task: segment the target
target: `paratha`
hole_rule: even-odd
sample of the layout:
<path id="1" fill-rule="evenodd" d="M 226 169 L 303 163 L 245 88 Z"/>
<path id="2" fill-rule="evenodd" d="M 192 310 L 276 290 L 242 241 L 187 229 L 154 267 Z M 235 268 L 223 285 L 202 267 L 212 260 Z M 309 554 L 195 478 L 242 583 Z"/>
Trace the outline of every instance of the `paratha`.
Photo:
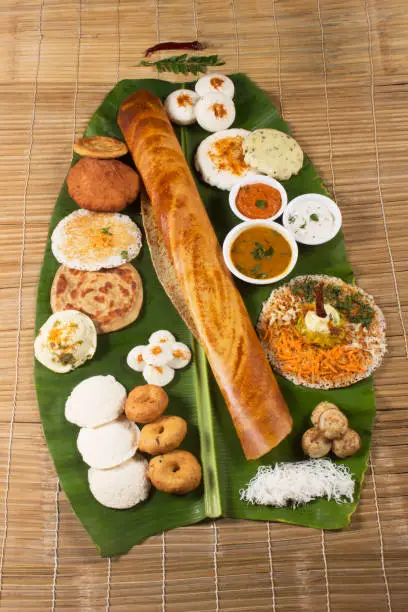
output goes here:
<path id="1" fill-rule="evenodd" d="M 382 312 L 375 303 L 373 298 L 359 287 L 346 283 L 338 278 L 321 275 L 297 276 L 286 284 L 272 291 L 269 298 L 264 304 L 257 325 L 257 331 L 263 347 L 274 370 L 295 384 L 320 389 L 347 387 L 371 375 L 380 365 L 386 351 L 385 322 Z M 309 312 L 315 311 L 315 293 L 317 284 L 322 287 L 325 308 L 328 313 L 337 312 L 338 321 L 329 332 L 309 331 L 305 325 Z M 329 313 L 327 321 L 332 317 Z"/>
<path id="2" fill-rule="evenodd" d="M 63 265 L 58 270 L 54 279 L 51 291 L 51 307 L 54 312 L 69 309 L 79 310 L 87 315 L 92 319 L 99 334 L 116 331 L 130 324 L 138 317 L 143 301 L 143 287 L 141 277 L 135 268 L 130 264 L 125 264 L 116 268 L 104 269 L 94 272 L 71 269 Z"/>

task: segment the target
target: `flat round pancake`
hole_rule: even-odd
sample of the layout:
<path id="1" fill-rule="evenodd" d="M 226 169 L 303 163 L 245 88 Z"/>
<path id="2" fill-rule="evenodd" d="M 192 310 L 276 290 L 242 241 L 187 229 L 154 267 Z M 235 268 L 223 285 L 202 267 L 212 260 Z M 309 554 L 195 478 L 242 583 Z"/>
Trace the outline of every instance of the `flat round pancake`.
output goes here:
<path id="1" fill-rule="evenodd" d="M 136 200 L 140 187 L 140 180 L 136 171 L 120 161 L 113 159 L 93 159 L 89 157 L 84 157 L 70 169 L 67 178 L 68 194 L 82 208 L 93 211 L 106 212 L 119 212 Z"/>
<path id="2" fill-rule="evenodd" d="M 114 138 L 102 136 L 95 136 L 93 137 L 86 137 L 78 139 L 74 144 L 73 148 L 76 153 L 82 156 L 92 157 L 90 158 L 108 159 L 117 158 L 125 155 L 128 151 L 127 145 L 123 142 Z"/>
<path id="3" fill-rule="evenodd" d="M 293 175 L 297 175 L 303 165 L 303 152 L 296 140 L 286 133 L 273 129 L 258 129 L 253 132 L 244 140 L 243 145 L 244 156 L 245 162 L 258 172 L 265 174 L 279 180 L 287 180 Z"/>
<path id="4" fill-rule="evenodd" d="M 85 210 L 76 210 L 61 220 L 52 233 L 51 242 L 52 251 L 58 262 L 72 268 L 80 270 L 95 271 L 105 268 L 113 268 L 129 262 L 139 254 L 142 244 L 142 235 L 138 226 L 126 215 L 118 213 L 98 213 Z"/>
<path id="5" fill-rule="evenodd" d="M 80 310 L 91 318 L 99 334 L 116 331 L 135 321 L 139 314 L 143 301 L 143 287 L 141 277 L 135 268 L 130 264 L 125 264 L 116 268 L 102 270 L 95 272 L 71 269 L 63 265 L 58 269 L 53 282 L 50 299 L 53 312 L 70 309 Z"/>

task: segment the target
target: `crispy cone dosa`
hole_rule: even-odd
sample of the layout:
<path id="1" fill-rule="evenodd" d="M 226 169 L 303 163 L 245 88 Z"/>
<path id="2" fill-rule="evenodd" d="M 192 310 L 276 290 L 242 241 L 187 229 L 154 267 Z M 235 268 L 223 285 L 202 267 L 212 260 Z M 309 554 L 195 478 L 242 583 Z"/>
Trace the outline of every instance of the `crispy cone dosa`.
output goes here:
<path id="1" fill-rule="evenodd" d="M 176 136 L 160 100 L 149 91 L 139 91 L 128 98 L 120 108 L 118 122 L 138 170 L 142 177 L 151 204 L 156 234 L 154 241 L 157 246 L 161 241 L 167 250 L 167 263 L 173 267 L 188 316 L 205 351 L 219 386 L 223 394 L 247 459 L 255 459 L 265 454 L 287 436 L 292 427 L 292 419 L 253 327 L 241 297 L 224 263 L 221 249 Z"/>

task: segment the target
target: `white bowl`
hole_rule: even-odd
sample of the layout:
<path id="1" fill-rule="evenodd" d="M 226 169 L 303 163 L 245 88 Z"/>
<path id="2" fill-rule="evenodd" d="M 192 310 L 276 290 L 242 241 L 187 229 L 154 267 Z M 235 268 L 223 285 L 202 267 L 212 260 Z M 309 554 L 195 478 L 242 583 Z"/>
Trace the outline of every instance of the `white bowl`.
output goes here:
<path id="1" fill-rule="evenodd" d="M 307 245 L 313 246 L 323 244 L 329 241 L 335 237 L 339 231 L 342 225 L 342 217 L 340 209 L 334 201 L 326 196 L 314 193 L 300 195 L 290 201 L 284 211 L 282 220 L 283 224 L 290 232 L 297 242 Z M 330 234 L 323 238 L 315 240 L 307 240 L 306 238 L 296 235 L 291 229 L 289 218 L 295 211 L 299 203 L 305 201 L 305 200 L 325 204 L 335 219 L 332 230 Z"/>
<path id="2" fill-rule="evenodd" d="M 263 220 L 273 221 L 281 215 L 286 207 L 288 199 L 285 188 L 275 179 L 262 175 L 252 175 L 241 179 L 236 183 L 234 185 L 229 193 L 229 204 L 234 214 L 239 218 L 245 221 L 254 221 L 258 220 L 246 216 L 239 211 L 236 205 L 236 199 L 240 188 L 244 186 L 258 183 L 262 183 L 276 189 L 280 192 L 282 202 L 280 208 L 277 213 Z"/>
<path id="3" fill-rule="evenodd" d="M 251 284 L 264 285 L 275 283 L 286 277 L 293 270 L 298 258 L 298 247 L 292 233 L 280 224 L 267 220 L 254 220 L 241 223 L 234 227 L 227 235 L 223 244 L 223 256 L 226 264 L 231 273 L 238 278 Z M 257 226 L 267 227 L 277 231 L 287 240 L 291 247 L 292 255 L 290 262 L 284 272 L 275 277 L 266 279 L 257 279 L 249 277 L 241 273 L 234 265 L 231 258 L 230 251 L 233 243 L 238 236 L 245 230 L 251 227 Z"/>

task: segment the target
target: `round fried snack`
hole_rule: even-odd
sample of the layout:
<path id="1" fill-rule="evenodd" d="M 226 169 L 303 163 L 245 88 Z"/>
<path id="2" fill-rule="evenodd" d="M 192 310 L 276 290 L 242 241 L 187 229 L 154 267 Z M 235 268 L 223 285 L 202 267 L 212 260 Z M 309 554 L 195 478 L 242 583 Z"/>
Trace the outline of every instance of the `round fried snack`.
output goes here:
<path id="1" fill-rule="evenodd" d="M 146 424 L 156 420 L 160 417 L 167 407 L 168 403 L 168 395 L 161 387 L 154 385 L 148 384 L 146 385 L 136 386 L 129 394 L 125 406 L 125 412 L 128 419 L 138 423 Z"/>
<path id="2" fill-rule="evenodd" d="M 148 454 L 153 455 L 165 454 L 177 448 L 185 438 L 187 431 L 187 424 L 185 420 L 177 416 L 163 416 L 152 423 L 148 424 L 143 427 L 139 441 L 139 450 Z"/>
<path id="3" fill-rule="evenodd" d="M 318 428 L 312 427 L 305 432 L 302 437 L 302 448 L 305 454 L 314 459 L 320 458 L 326 455 L 330 452 L 331 448 L 331 441 L 327 439 L 324 435 Z"/>
<path id="4" fill-rule="evenodd" d="M 106 159 L 118 158 L 126 154 L 128 151 L 127 145 L 123 142 L 114 138 L 102 136 L 95 136 L 93 137 L 86 137 L 78 139 L 74 144 L 73 149 L 79 155 L 93 158 Z"/>
<path id="5" fill-rule="evenodd" d="M 80 207 L 91 211 L 104 212 L 120 212 L 135 200 L 139 192 L 140 186 L 139 175 L 131 168 L 125 164 L 115 159 L 93 159 L 89 157 L 84 157 L 70 169 L 67 178 L 68 194 Z"/>
<path id="6" fill-rule="evenodd" d="M 361 439 L 359 435 L 356 431 L 348 428 L 343 437 L 339 439 L 333 440 L 332 445 L 332 449 L 335 455 L 340 458 L 345 458 L 353 455 L 360 449 L 361 445 Z"/>
<path id="7" fill-rule="evenodd" d="M 338 408 L 335 404 L 325 401 L 323 401 L 316 405 L 311 415 L 311 420 L 312 424 L 316 427 L 318 427 L 320 417 L 323 413 L 324 412 L 329 409 L 338 409 Z"/>
<path id="8" fill-rule="evenodd" d="M 135 321 L 139 314 L 143 303 L 143 287 L 141 278 L 137 270 L 128 263 L 115 268 L 90 271 L 71 269 L 64 265 L 60 266 L 55 276 L 51 290 L 50 302 L 53 312 L 64 310 L 78 310 L 87 315 L 92 319 L 98 334 L 107 333 L 118 330 Z"/>
<path id="9" fill-rule="evenodd" d="M 346 416 L 337 408 L 330 408 L 322 413 L 318 422 L 318 427 L 324 435 L 324 436 L 330 440 L 341 438 L 346 433 L 348 426 L 348 420 Z"/>
<path id="10" fill-rule="evenodd" d="M 164 455 L 159 455 L 150 460 L 148 471 L 148 477 L 156 489 L 169 493 L 182 495 L 188 493 L 198 487 L 201 481 L 202 475 L 201 467 L 198 461 L 189 451 L 177 450 Z"/>

